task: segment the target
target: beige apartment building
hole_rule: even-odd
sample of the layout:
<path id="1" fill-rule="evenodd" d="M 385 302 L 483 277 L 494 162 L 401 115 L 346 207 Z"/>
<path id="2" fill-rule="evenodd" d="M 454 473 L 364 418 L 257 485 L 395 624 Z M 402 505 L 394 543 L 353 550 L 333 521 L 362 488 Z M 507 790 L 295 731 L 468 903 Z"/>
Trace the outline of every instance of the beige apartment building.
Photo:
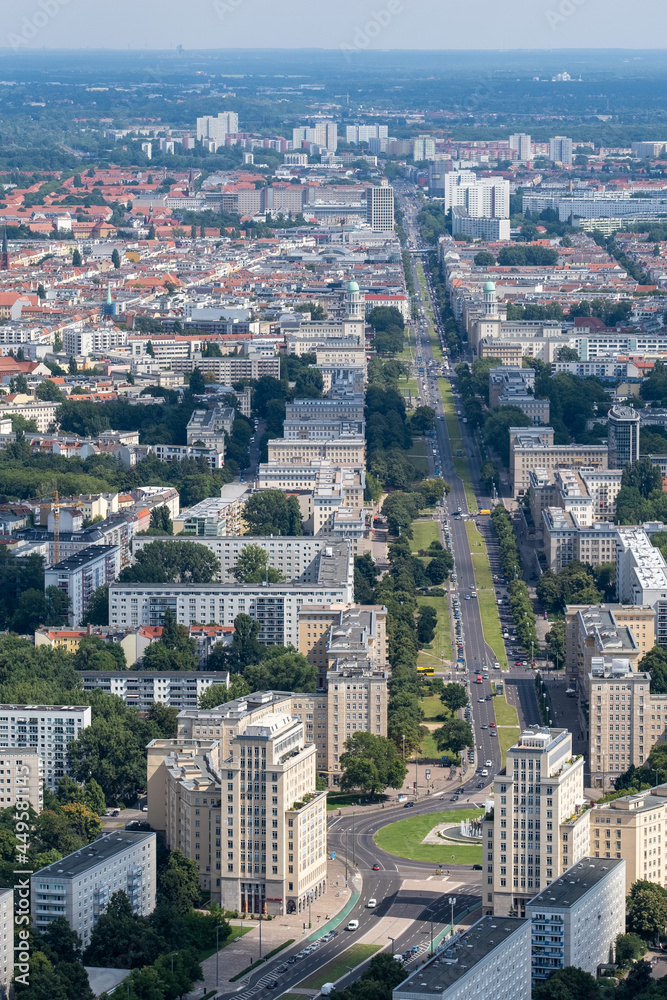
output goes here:
<path id="1" fill-rule="evenodd" d="M 14 807 L 18 801 L 21 805 L 30 804 L 37 814 L 41 813 L 43 806 L 44 765 L 41 755 L 34 751 L 25 749 L 2 747 L 0 751 L 0 810 Z"/>
<path id="2" fill-rule="evenodd" d="M 560 469 L 577 469 L 581 467 L 605 470 L 608 463 L 608 450 L 606 445 L 554 445 L 554 428 L 541 426 L 529 428 L 510 428 L 510 469 L 514 497 L 522 496 L 530 485 L 530 470 L 540 469 L 550 473 Z"/>
<path id="3" fill-rule="evenodd" d="M 592 669 L 592 660 L 601 657 L 621 657 L 635 666 L 648 649 L 652 648 L 655 643 L 655 611 L 649 607 L 636 607 L 620 605 L 567 605 L 565 616 L 565 668 L 571 683 L 576 682 L 579 686 L 581 695 L 587 702 L 589 695 L 587 685 Z"/>
<path id="4" fill-rule="evenodd" d="M 332 667 L 334 659 L 342 654 L 349 655 L 354 650 L 371 660 L 376 668 L 385 669 L 387 662 L 387 636 L 386 632 L 387 610 L 384 606 L 342 605 L 321 606 L 313 605 L 302 605 L 299 611 L 299 636 L 298 651 L 317 667 L 321 674 L 318 678 L 318 687 L 324 687 L 326 682 L 326 671 Z"/>
<path id="5" fill-rule="evenodd" d="M 667 725 L 667 695 L 650 693 L 650 673 L 634 671 L 628 659 L 599 657 L 593 659 L 586 687 L 590 693 L 589 706 L 589 762 L 592 779 L 596 785 L 605 788 L 608 782 L 633 765 L 643 765 L 655 744 L 665 742 Z"/>
<path id="6" fill-rule="evenodd" d="M 576 560 L 595 566 L 615 561 L 618 533 L 617 527 L 609 522 L 596 522 L 584 527 L 579 526 L 576 515 L 558 506 L 545 508 L 542 512 L 542 524 L 544 549 L 548 567 L 557 573 L 572 561 Z"/>
<path id="7" fill-rule="evenodd" d="M 621 797 L 610 802 L 594 804 L 590 819 L 591 855 L 597 858 L 624 859 L 626 866 L 626 895 L 630 892 L 632 885 L 639 880 L 654 881 L 667 889 L 667 858 L 664 853 L 667 840 L 667 785 L 663 784 L 642 792 Z"/>
<path id="8" fill-rule="evenodd" d="M 363 468 L 365 460 L 365 438 L 356 437 L 333 439 L 326 441 L 308 441 L 273 439 L 268 442 L 268 463 L 307 465 L 316 460 L 330 461 L 333 465 L 342 467 Z"/>
<path id="9" fill-rule="evenodd" d="M 505 767 L 495 776 L 493 812 L 483 820 L 483 844 L 486 884 L 482 886 L 484 909 L 500 916 L 524 916 L 526 904 L 533 896 L 588 853 L 590 812 L 584 804 L 584 758 L 573 755 L 571 734 L 565 729 L 538 728 L 524 731 L 518 742 L 507 751 Z"/>
<path id="10" fill-rule="evenodd" d="M 274 699 L 268 696 L 261 718 L 249 723 L 230 739 L 197 739 L 155 740 L 148 747 L 148 818 L 153 828 L 164 831 L 169 849 L 179 848 L 198 865 L 202 885 L 223 908 L 275 915 L 306 910 L 309 896 L 316 899 L 326 891 L 326 792 L 316 792 L 316 748 L 306 741 L 303 722 L 278 710 Z"/>

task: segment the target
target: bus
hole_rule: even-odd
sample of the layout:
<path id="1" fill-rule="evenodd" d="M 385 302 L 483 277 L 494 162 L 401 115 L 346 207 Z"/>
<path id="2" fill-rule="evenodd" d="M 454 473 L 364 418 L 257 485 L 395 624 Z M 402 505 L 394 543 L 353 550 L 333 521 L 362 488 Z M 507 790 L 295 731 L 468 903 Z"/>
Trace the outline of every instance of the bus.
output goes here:
<path id="1" fill-rule="evenodd" d="M 434 675 L 434 669 L 429 667 L 418 667 L 418 673 L 420 676 L 433 677 Z"/>
<path id="2" fill-rule="evenodd" d="M 479 511 L 479 515 L 490 515 L 491 512 L 490 509 L 482 509 Z"/>

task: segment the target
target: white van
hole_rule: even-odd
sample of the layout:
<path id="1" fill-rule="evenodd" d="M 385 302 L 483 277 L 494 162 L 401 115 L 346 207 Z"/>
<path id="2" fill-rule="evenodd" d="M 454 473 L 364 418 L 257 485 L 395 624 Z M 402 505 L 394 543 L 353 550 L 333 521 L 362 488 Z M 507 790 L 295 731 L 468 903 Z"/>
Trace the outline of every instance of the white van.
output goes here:
<path id="1" fill-rule="evenodd" d="M 359 926 L 359 922 L 357 919 L 353 919 L 348 922 L 346 930 L 351 931 L 356 931 Z"/>

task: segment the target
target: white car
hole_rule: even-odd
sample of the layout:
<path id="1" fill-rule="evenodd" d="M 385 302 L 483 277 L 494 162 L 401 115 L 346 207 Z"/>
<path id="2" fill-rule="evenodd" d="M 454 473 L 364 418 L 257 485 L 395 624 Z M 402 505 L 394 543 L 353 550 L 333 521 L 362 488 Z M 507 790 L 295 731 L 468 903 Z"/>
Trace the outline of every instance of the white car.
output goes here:
<path id="1" fill-rule="evenodd" d="M 374 908 L 377 906 L 377 902 L 375 898 L 370 898 L 366 904 L 367 908 Z"/>
<path id="2" fill-rule="evenodd" d="M 485 761 L 485 765 L 487 768 L 493 766 L 493 762 L 490 759 Z"/>

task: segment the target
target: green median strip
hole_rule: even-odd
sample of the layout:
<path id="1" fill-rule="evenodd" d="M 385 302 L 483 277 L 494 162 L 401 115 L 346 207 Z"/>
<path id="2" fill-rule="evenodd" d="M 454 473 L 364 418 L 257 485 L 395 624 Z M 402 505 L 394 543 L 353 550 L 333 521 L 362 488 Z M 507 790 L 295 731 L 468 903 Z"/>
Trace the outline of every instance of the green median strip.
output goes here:
<path id="1" fill-rule="evenodd" d="M 455 472 L 462 481 L 469 510 L 472 514 L 477 511 L 478 506 L 471 479 L 456 409 L 456 404 L 453 397 L 450 381 L 446 380 L 439 380 L 439 389 L 452 453 Z"/>
<path id="2" fill-rule="evenodd" d="M 298 984 L 299 988 L 308 989 L 319 989 L 327 982 L 335 982 L 362 963 L 366 961 L 381 949 L 381 945 L 365 944 L 354 944 L 339 956 L 328 963 L 316 973 L 309 977 L 304 981 Z"/>
<path id="3" fill-rule="evenodd" d="M 473 567 L 477 592 L 477 597 L 485 641 L 493 650 L 498 661 L 503 669 L 508 668 L 500 621 L 486 545 L 483 538 L 472 521 L 466 521 L 466 529 Z"/>
<path id="4" fill-rule="evenodd" d="M 288 939 L 268 953 L 263 958 L 259 959 L 234 976 L 230 978 L 229 982 L 235 982 L 251 972 L 255 969 L 262 965 L 271 958 L 294 943 L 295 939 Z"/>

